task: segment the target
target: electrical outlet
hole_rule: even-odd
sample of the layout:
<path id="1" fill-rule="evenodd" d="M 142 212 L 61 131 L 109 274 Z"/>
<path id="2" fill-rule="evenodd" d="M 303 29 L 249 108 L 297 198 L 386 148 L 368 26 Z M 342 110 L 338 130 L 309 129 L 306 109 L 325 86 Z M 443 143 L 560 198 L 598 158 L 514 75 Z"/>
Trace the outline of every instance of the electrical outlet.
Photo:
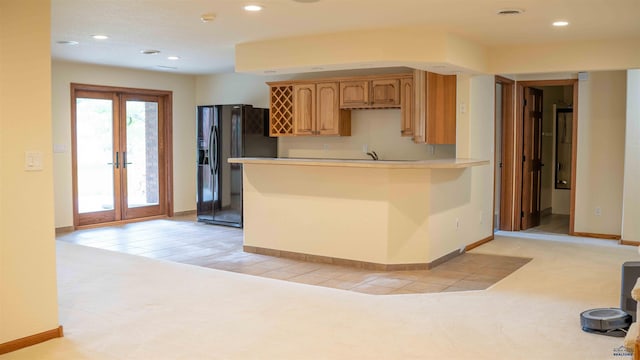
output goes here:
<path id="1" fill-rule="evenodd" d="M 363 153 L 367 153 L 368 151 L 368 144 L 363 144 L 362 147 L 362 151 Z"/>
<path id="2" fill-rule="evenodd" d="M 600 207 L 596 207 L 595 210 L 595 215 L 597 216 L 601 216 L 602 214 L 601 208 Z"/>
<path id="3" fill-rule="evenodd" d="M 329 150 L 329 144 L 323 144 L 323 150 Z"/>
<path id="4" fill-rule="evenodd" d="M 460 225 L 459 218 L 456 218 L 456 230 L 458 230 Z"/>

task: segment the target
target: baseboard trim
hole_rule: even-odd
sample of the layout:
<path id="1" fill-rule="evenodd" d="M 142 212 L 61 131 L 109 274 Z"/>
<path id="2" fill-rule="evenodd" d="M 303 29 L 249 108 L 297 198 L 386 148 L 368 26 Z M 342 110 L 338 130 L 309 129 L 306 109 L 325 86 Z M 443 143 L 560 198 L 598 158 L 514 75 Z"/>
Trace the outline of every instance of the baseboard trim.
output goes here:
<path id="1" fill-rule="evenodd" d="M 303 261 L 352 267 L 361 269 L 379 271 L 397 271 L 420 270 L 429 270 L 461 254 L 461 250 L 456 250 L 428 263 L 387 264 L 383 264 L 363 261 L 338 258 L 280 250 L 252 246 L 244 245 L 242 249 L 246 252 L 270 256 L 279 257 Z"/>
<path id="2" fill-rule="evenodd" d="M 38 344 L 52 339 L 59 338 L 64 336 L 63 332 L 63 328 L 64 327 L 60 326 L 56 328 L 46 331 L 18 339 L 7 342 L 0 345 L 0 355 L 15 351 L 24 348 Z"/>
<path id="3" fill-rule="evenodd" d="M 569 235 L 583 237 L 597 238 L 599 239 L 614 240 L 621 240 L 621 235 L 605 234 L 594 233 L 580 232 L 574 232 Z"/>
<path id="4" fill-rule="evenodd" d="M 468 245 L 465 248 L 465 252 L 476 248 L 480 246 L 493 240 L 494 240 L 494 235 L 491 235 L 485 238 Z"/>
<path id="5" fill-rule="evenodd" d="M 188 211 L 174 212 L 173 217 L 184 216 L 194 216 L 198 213 L 197 212 L 196 210 L 190 210 Z"/>
<path id="6" fill-rule="evenodd" d="M 428 263 L 427 262 L 428 268 L 426 269 L 431 269 L 435 267 L 445 263 L 450 260 L 464 253 L 464 251 L 462 250 L 455 250 L 447 254 Z"/>
<path id="7" fill-rule="evenodd" d="M 636 246 L 640 246 L 640 241 L 621 240 L 620 240 L 620 244 L 623 245 Z"/>
<path id="8" fill-rule="evenodd" d="M 61 227 L 55 228 L 55 234 L 58 235 L 72 232 L 75 230 L 73 226 L 69 226 L 65 227 Z"/>
<path id="9" fill-rule="evenodd" d="M 75 227 L 75 230 L 81 230 L 99 228 L 105 227 L 114 226 L 124 225 L 132 223 L 141 222 L 152 220 L 165 219 L 169 219 L 168 215 L 158 215 L 156 216 L 145 217 L 139 218 L 131 219 L 100 223 L 95 224 L 83 225 L 79 225 Z"/>

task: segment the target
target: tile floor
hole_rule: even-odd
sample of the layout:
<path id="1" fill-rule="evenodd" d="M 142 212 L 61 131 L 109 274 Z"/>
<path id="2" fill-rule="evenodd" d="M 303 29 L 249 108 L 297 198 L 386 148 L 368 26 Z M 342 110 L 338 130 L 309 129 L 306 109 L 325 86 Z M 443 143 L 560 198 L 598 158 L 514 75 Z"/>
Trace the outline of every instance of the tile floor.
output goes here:
<path id="1" fill-rule="evenodd" d="M 175 217 L 170 220 L 155 220 L 110 227 L 82 230 L 58 235 L 57 240 L 124 253 L 264 277 L 377 295 L 423 293 L 475 290 L 484 290 L 529 262 L 531 258 L 466 253 L 430 270 L 398 271 L 382 271 L 366 270 L 349 267 L 308 262 L 242 252 L 242 229 L 196 223 L 192 217 Z"/>

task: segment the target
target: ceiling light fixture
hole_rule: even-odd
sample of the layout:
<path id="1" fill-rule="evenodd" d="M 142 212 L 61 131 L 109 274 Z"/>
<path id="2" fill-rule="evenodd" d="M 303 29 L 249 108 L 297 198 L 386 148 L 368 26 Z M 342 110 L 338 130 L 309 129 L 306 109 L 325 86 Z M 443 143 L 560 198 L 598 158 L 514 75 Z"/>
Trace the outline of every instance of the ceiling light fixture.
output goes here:
<path id="1" fill-rule="evenodd" d="M 155 55 L 160 53 L 160 51 L 159 50 L 151 49 L 144 49 L 146 50 L 141 50 L 140 53 L 146 55 Z"/>
<path id="2" fill-rule="evenodd" d="M 253 12 L 257 12 L 262 10 L 264 8 L 260 5 L 254 4 L 248 4 L 250 5 L 245 5 L 244 8 L 245 11 Z"/>
<path id="3" fill-rule="evenodd" d="M 170 60 L 178 60 L 181 58 L 178 56 L 168 56 L 167 59 Z"/>
<path id="4" fill-rule="evenodd" d="M 562 20 L 560 21 L 556 21 L 551 24 L 556 27 L 561 27 L 568 26 L 570 22 Z"/>
<path id="5" fill-rule="evenodd" d="M 96 40 L 105 40 L 109 38 L 107 35 L 97 34 L 96 35 L 92 35 L 92 38 Z"/>
<path id="6" fill-rule="evenodd" d="M 77 41 L 66 40 L 56 41 L 57 44 L 73 46 L 76 45 L 77 45 L 80 43 Z"/>
<path id="7" fill-rule="evenodd" d="M 497 12 L 498 15 L 506 16 L 515 15 L 519 15 L 525 12 L 523 9 L 513 8 L 509 8 L 505 9 L 502 9 Z"/>

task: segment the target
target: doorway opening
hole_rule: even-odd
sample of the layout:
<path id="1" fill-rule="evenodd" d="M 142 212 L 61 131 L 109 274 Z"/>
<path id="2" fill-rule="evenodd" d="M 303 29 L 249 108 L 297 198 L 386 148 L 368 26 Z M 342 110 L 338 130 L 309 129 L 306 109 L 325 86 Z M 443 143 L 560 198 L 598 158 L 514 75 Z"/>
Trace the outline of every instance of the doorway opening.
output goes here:
<path id="1" fill-rule="evenodd" d="M 171 92 L 75 84 L 71 84 L 73 201 L 74 223 L 75 228 L 138 220 L 145 218 L 172 215 L 171 132 Z"/>
<path id="2" fill-rule="evenodd" d="M 501 167 L 496 169 L 496 204 L 496 214 L 501 214 L 495 228 L 500 230 L 563 234 L 573 234 L 575 193 L 575 180 L 577 121 L 578 80 L 550 80 L 517 82 L 515 96 L 504 89 L 513 84 L 496 77 L 496 105 L 501 104 L 501 109 L 496 108 L 496 165 Z M 515 101 L 515 114 L 505 114 L 505 104 Z"/>

